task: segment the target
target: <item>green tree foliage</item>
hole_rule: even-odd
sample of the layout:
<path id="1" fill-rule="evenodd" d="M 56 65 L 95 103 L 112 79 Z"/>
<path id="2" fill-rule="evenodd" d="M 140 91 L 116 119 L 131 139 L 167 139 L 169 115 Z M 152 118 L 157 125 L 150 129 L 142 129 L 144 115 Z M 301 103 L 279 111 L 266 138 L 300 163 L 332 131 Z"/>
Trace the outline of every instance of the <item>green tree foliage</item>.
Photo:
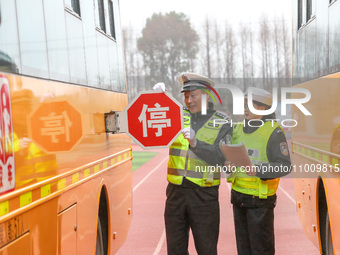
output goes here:
<path id="1" fill-rule="evenodd" d="M 198 51 L 198 36 L 195 30 L 193 29 L 189 20 L 183 13 L 170 12 L 165 14 L 155 14 L 150 18 L 147 19 L 146 25 L 142 32 L 142 37 L 138 38 L 137 46 L 143 57 L 147 80 L 152 84 L 159 82 L 163 82 L 167 85 L 174 85 L 176 77 L 180 72 L 193 70 L 194 60 Z M 180 87 L 178 86 L 172 86 L 173 96 L 178 94 Z"/>

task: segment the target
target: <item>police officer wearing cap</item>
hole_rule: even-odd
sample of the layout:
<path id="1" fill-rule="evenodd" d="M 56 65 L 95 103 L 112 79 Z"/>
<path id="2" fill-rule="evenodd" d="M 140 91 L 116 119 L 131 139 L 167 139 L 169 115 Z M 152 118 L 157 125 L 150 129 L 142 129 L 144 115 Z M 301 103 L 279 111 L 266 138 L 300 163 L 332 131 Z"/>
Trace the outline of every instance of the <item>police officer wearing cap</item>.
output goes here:
<path id="1" fill-rule="evenodd" d="M 267 116 L 261 116 L 253 114 L 248 107 L 248 96 L 246 93 L 245 98 L 245 125 L 233 125 L 232 144 L 238 144 L 243 143 L 247 149 L 250 158 L 253 165 L 243 169 L 239 167 L 226 180 L 232 183 L 231 200 L 233 207 L 234 221 L 238 255 L 271 255 L 275 254 L 274 228 L 274 209 L 277 197 L 276 192 L 279 182 L 279 177 L 286 175 L 291 171 L 291 163 L 286 138 L 282 129 L 278 123 L 274 121 L 275 117 L 275 113 Z M 272 102 L 272 95 L 263 89 L 253 88 L 252 99 L 252 103 L 255 109 L 260 110 L 265 110 L 269 109 Z M 269 169 L 276 169 L 274 172 Z"/>
<path id="2" fill-rule="evenodd" d="M 167 176 L 168 184 L 166 192 L 167 197 L 164 216 L 165 220 L 167 243 L 167 251 L 169 255 L 184 255 L 188 254 L 188 250 L 189 230 L 191 229 L 194 238 L 196 251 L 200 255 L 212 255 L 217 254 L 217 245 L 219 232 L 220 214 L 219 208 L 218 193 L 220 181 L 220 173 L 216 168 L 212 170 L 208 166 L 224 165 L 224 158 L 218 147 L 219 142 L 231 128 L 225 125 L 214 125 L 214 119 L 227 119 L 226 115 L 213 109 L 213 104 L 208 102 L 209 96 L 207 93 L 208 88 L 214 85 L 213 81 L 206 77 L 191 73 L 181 73 L 178 78 L 179 81 L 183 87 L 181 92 L 184 93 L 184 100 L 186 107 L 183 111 L 184 121 L 184 128 L 181 134 L 170 147 L 169 152 L 169 158 Z M 202 103 L 209 106 L 205 113 L 207 114 L 202 113 Z"/>

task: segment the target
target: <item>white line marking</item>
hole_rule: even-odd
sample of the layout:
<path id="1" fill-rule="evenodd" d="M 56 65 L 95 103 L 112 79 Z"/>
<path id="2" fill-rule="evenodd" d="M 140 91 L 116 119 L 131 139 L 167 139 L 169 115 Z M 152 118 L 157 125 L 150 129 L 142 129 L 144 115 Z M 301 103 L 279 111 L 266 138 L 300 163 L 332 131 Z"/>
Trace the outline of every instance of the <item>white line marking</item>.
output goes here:
<path id="1" fill-rule="evenodd" d="M 160 239 L 154 252 L 153 255 L 158 255 L 163 245 L 165 238 L 165 229 L 164 229 Z"/>
<path id="2" fill-rule="evenodd" d="M 294 203 L 295 206 L 296 202 L 295 199 L 291 196 L 287 193 L 289 192 L 287 192 L 279 185 L 278 189 L 279 188 L 290 200 Z"/>
<path id="3" fill-rule="evenodd" d="M 135 191 L 145 180 L 161 166 L 168 158 L 166 157 L 150 172 L 133 188 L 133 192 L 135 192 Z M 158 255 L 163 245 L 163 243 L 165 239 L 165 229 L 164 229 L 160 239 L 154 252 L 153 255 Z"/>
<path id="4" fill-rule="evenodd" d="M 150 172 L 133 188 L 133 192 L 135 192 L 135 191 L 149 176 L 153 173 L 167 160 L 168 160 L 168 157 L 165 158 Z"/>

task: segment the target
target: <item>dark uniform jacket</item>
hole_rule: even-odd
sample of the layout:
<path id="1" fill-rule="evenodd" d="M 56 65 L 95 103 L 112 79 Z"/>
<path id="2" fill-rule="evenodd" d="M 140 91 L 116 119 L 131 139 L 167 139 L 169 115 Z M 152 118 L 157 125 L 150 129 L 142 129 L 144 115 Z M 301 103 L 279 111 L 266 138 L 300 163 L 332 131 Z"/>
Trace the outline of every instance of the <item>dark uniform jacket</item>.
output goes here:
<path id="1" fill-rule="evenodd" d="M 189 148 L 195 155 L 209 164 L 213 166 L 219 165 L 219 166 L 223 165 L 225 160 L 223 155 L 219 149 L 219 143 L 226 135 L 232 132 L 232 128 L 226 123 L 221 129 L 215 141 L 214 146 L 201 141 L 197 140 L 197 144 L 194 148 L 189 145 Z M 209 108 L 206 115 L 202 115 L 201 112 L 191 114 L 191 118 L 190 122 L 191 124 L 191 128 L 197 133 L 200 128 L 205 124 L 216 111 L 213 108 L 213 104 L 209 101 Z M 190 185 L 188 186 L 196 185 L 188 181 L 184 180 L 183 185 L 185 186 Z"/>

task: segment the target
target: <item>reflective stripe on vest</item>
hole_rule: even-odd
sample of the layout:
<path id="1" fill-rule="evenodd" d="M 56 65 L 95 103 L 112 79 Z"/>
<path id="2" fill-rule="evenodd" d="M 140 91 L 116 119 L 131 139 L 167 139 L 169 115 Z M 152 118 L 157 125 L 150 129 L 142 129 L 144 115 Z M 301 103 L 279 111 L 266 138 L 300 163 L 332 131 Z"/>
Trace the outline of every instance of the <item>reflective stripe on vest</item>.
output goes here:
<path id="1" fill-rule="evenodd" d="M 170 147 L 169 151 L 168 172 L 167 178 L 170 183 L 181 185 L 184 177 L 196 184 L 200 186 L 214 186 L 220 184 L 220 173 L 211 171 L 216 169 L 212 169 L 206 162 L 198 158 L 194 153 L 189 150 L 189 143 L 182 134 L 181 134 Z M 223 119 L 223 114 L 217 112 L 210 117 L 210 118 L 198 131 L 196 134 L 196 138 L 209 144 L 214 144 L 215 141 L 222 126 L 221 124 L 214 126 L 214 119 Z M 186 110 L 183 110 L 184 122 L 184 127 L 190 127 L 190 112 Z"/>
<path id="2" fill-rule="evenodd" d="M 243 133 L 243 125 L 234 125 L 232 144 L 237 144 L 244 143 L 244 144 L 248 151 L 248 154 L 253 164 L 257 164 L 268 163 L 267 152 L 267 145 L 270 137 L 276 128 L 281 128 L 279 124 L 275 122 L 270 122 L 268 121 L 254 132 L 250 134 Z M 279 178 L 271 180 L 263 181 L 257 176 L 248 176 L 244 170 L 237 168 L 237 171 L 227 178 L 227 182 L 232 182 L 232 189 L 241 193 L 251 195 L 257 196 L 262 199 L 266 199 L 267 197 L 275 194 L 279 183 Z"/>
<path id="3" fill-rule="evenodd" d="M 195 178 L 203 178 L 203 173 L 201 172 L 191 171 L 187 171 L 183 169 L 180 169 L 168 168 L 168 174 L 173 175 L 179 176 L 183 176 Z M 218 172 L 219 173 L 215 173 L 213 179 L 216 180 L 220 179 L 220 173 Z"/>

